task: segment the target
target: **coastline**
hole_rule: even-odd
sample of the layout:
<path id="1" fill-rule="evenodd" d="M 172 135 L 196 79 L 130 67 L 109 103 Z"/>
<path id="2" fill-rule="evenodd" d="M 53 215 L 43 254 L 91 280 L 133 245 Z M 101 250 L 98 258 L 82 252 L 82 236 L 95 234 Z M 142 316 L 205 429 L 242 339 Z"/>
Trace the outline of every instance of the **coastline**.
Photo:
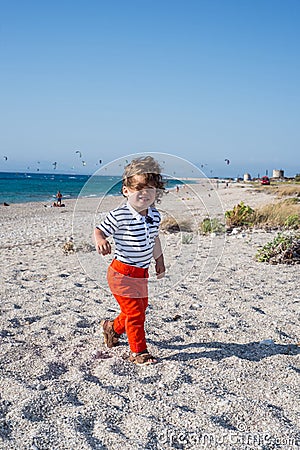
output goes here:
<path id="1" fill-rule="evenodd" d="M 96 220 L 123 200 L 123 196 L 102 198 L 91 198 L 66 201 L 66 208 L 46 208 L 40 204 L 15 204 L 2 208 L 2 226 L 0 234 L 0 248 L 2 253 L 0 334 L 1 338 L 1 407 L 0 440 L 2 449 L 64 449 L 117 448 L 130 449 L 181 448 L 205 448 L 201 438 L 204 434 L 210 437 L 212 447 L 245 449 L 245 439 L 258 435 L 261 447 L 276 441 L 284 448 L 284 442 L 299 445 L 299 345 L 299 324 L 297 317 L 300 299 L 298 293 L 299 268 L 295 266 L 275 266 L 258 263 L 253 259 L 257 248 L 273 238 L 277 232 L 255 231 L 220 237 L 193 236 L 192 244 L 183 244 L 180 236 L 163 234 L 162 239 L 168 272 L 164 283 L 156 283 L 152 266 L 150 273 L 150 305 L 147 316 L 146 331 L 150 351 L 160 359 L 156 366 L 139 368 L 124 360 L 128 352 L 126 338 L 118 348 L 109 350 L 104 347 L 99 325 L 101 319 L 115 316 L 118 307 L 105 285 L 107 267 L 111 258 L 98 256 L 92 246 L 91 234 Z M 214 190 L 201 179 L 199 183 L 181 188 L 178 194 L 172 189 L 157 207 L 163 214 L 189 218 L 197 224 L 208 212 L 215 216 L 232 207 L 241 200 L 253 207 L 273 201 L 272 195 L 235 185 Z M 72 235 L 77 252 L 64 252 L 63 247 Z"/>
<path id="2" fill-rule="evenodd" d="M 5 172 L 0 174 L 0 204 L 35 203 L 48 203 L 52 204 L 56 198 L 56 192 L 61 189 L 64 201 L 80 198 L 89 198 L 100 197 L 106 195 L 113 196 L 117 196 L 121 194 L 121 176 L 98 175 L 90 176 L 76 175 L 72 176 L 65 174 L 52 174 L 34 173 L 29 176 L 25 173 L 9 173 Z M 177 183 L 181 183 L 181 180 L 168 178 L 166 181 L 169 189 L 173 189 Z M 186 180 L 187 185 L 190 182 Z"/>

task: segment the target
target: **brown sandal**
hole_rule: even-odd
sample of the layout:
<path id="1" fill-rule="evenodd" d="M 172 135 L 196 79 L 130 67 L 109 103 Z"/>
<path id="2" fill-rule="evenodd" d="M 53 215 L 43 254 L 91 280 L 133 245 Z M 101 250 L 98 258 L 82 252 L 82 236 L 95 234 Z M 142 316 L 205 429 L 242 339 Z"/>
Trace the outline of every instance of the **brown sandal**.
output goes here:
<path id="1" fill-rule="evenodd" d="M 107 320 L 102 320 L 101 322 L 101 326 L 103 330 L 104 341 L 107 347 L 110 348 L 117 346 L 118 344 L 119 339 L 121 335 L 115 332 L 113 325 L 113 321 Z"/>
<path id="2" fill-rule="evenodd" d="M 136 364 L 137 365 L 145 365 L 156 364 L 157 362 L 157 360 L 147 351 L 149 350 L 144 350 L 143 352 L 137 353 L 131 353 L 129 357 L 129 361 Z"/>

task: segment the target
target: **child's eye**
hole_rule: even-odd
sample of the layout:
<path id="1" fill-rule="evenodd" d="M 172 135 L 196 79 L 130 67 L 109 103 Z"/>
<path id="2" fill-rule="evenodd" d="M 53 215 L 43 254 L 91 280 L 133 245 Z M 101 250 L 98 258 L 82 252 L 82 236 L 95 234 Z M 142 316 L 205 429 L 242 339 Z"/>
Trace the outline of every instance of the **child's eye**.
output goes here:
<path id="1" fill-rule="evenodd" d="M 152 189 L 150 190 L 156 189 L 155 186 L 141 186 L 139 185 L 132 188 L 136 191 L 139 191 L 145 189 L 149 190 Z"/>

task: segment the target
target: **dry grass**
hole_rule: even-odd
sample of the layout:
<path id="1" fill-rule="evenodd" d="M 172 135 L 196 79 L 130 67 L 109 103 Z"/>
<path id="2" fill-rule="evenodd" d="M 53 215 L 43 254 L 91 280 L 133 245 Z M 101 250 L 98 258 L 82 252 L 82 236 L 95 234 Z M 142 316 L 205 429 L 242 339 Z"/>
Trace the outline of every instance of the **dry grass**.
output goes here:
<path id="1" fill-rule="evenodd" d="M 297 185 L 291 186 L 284 185 L 282 186 L 278 186 L 277 191 L 277 196 L 283 198 L 281 197 L 291 196 L 300 197 L 300 186 L 295 186 Z"/>
<path id="2" fill-rule="evenodd" d="M 180 220 L 176 220 L 174 217 L 168 216 L 167 217 L 163 219 L 161 223 L 160 228 L 162 231 L 171 233 L 182 232 L 192 232 L 193 230 L 190 221 L 184 219 Z"/>
<path id="3" fill-rule="evenodd" d="M 255 210 L 253 220 L 253 224 L 256 226 L 277 227 L 294 228 L 299 228 L 300 224 L 300 204 L 297 199 L 287 199 L 280 202 L 276 203 L 269 204 L 261 207 Z"/>
<path id="4" fill-rule="evenodd" d="M 281 185 L 257 186 L 253 189 L 256 192 L 260 192 L 264 191 L 265 193 L 275 195 L 279 198 L 287 197 L 289 196 L 300 197 L 300 185 L 295 185 L 297 184 L 291 185 L 283 184 Z"/>
<path id="5" fill-rule="evenodd" d="M 75 251 L 75 249 L 74 242 L 71 240 L 67 241 L 66 241 L 63 246 L 63 251 L 65 254 L 74 253 Z"/>

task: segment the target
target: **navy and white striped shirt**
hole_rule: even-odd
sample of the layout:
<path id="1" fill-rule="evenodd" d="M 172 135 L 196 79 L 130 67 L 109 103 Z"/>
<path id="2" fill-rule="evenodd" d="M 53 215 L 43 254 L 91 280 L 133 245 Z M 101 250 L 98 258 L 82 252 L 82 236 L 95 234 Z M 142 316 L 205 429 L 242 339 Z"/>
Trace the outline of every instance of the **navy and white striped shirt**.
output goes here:
<path id="1" fill-rule="evenodd" d="M 128 203 L 111 211 L 98 227 L 106 237 L 113 236 L 115 243 L 115 253 L 114 257 L 118 260 L 126 264 L 143 268 L 149 267 L 153 253 L 153 248 L 155 243 L 155 239 L 158 235 L 159 226 L 161 218 L 157 209 L 149 206 L 147 215 L 148 219 L 144 216 L 140 214 Z"/>

